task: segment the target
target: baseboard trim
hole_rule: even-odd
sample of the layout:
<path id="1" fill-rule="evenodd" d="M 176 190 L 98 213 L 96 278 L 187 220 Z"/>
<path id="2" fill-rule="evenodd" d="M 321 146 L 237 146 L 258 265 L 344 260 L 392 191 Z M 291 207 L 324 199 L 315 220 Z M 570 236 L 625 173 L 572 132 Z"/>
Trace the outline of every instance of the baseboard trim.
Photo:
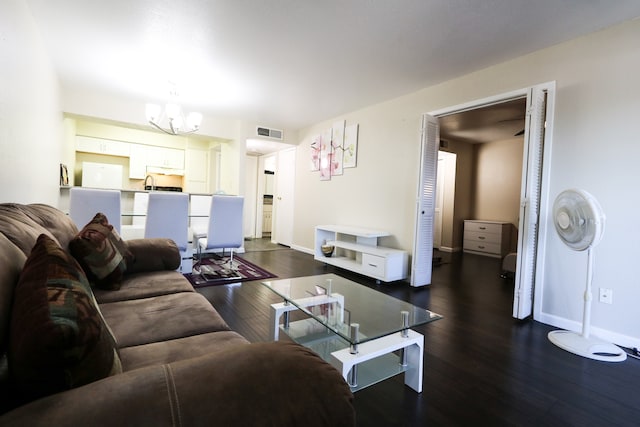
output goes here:
<path id="1" fill-rule="evenodd" d="M 314 255 L 314 250 L 309 248 L 304 247 L 297 245 L 291 245 L 290 248 L 298 251 L 306 253 L 312 255 Z"/>
<path id="2" fill-rule="evenodd" d="M 630 348 L 640 348 L 640 338 L 628 336 L 597 327 L 591 326 L 590 330 L 590 334 L 620 346 Z M 542 323 L 562 329 L 580 333 L 582 332 L 582 323 L 580 322 L 545 313 L 541 313 L 538 319 L 535 319 Z"/>
<path id="3" fill-rule="evenodd" d="M 442 246 L 437 249 L 438 251 L 450 253 L 460 252 L 463 249 L 460 247 L 450 247 Z"/>

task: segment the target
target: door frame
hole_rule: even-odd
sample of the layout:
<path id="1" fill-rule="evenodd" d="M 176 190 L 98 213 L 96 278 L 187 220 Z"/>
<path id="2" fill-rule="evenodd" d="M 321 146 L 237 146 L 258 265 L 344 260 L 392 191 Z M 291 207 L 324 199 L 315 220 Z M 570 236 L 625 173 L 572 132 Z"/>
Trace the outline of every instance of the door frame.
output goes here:
<path id="1" fill-rule="evenodd" d="M 531 295 L 533 299 L 533 318 L 537 320 L 541 316 L 542 294 L 544 287 L 544 265 L 547 235 L 546 228 L 549 209 L 550 177 L 550 167 L 555 99 L 555 80 L 496 95 L 448 107 L 426 113 L 434 118 L 477 109 L 511 100 L 525 97 L 529 98 L 535 90 L 543 90 L 547 92 L 544 144 L 542 152 L 542 169 L 540 175 L 540 196 L 538 218 L 537 244 L 534 269 L 535 273 L 534 288 Z M 525 144 L 526 147 L 526 138 L 529 133 L 531 126 L 530 120 L 526 119 Z M 525 180 L 526 169 L 523 168 L 523 175 L 520 179 Z M 532 113 L 527 106 L 527 118 Z M 521 284 L 515 283 L 516 292 Z M 517 231 L 521 233 L 522 229 Z M 417 239 L 418 235 L 413 237 Z"/>

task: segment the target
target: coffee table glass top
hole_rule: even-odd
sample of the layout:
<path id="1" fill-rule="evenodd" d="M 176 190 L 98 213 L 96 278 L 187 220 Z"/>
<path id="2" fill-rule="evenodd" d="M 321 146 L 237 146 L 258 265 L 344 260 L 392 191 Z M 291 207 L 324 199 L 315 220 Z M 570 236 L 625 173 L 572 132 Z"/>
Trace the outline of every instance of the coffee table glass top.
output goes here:
<path id="1" fill-rule="evenodd" d="M 341 277 L 334 274 L 319 275 L 261 282 L 285 300 L 284 301 L 293 305 L 325 326 L 352 344 L 362 343 L 398 332 L 403 329 L 425 324 L 442 318 L 442 316 Z M 352 337 L 352 324 L 359 324 L 357 336 Z M 408 312 L 406 326 L 403 326 L 403 312 Z"/>

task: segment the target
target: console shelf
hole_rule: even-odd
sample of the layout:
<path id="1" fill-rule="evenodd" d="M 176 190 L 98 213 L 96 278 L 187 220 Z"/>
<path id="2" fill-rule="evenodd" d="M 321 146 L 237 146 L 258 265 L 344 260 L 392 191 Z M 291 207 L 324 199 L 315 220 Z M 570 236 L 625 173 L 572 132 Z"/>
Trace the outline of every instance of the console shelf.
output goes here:
<path id="1" fill-rule="evenodd" d="M 386 282 L 405 279 L 408 274 L 408 253 L 401 250 L 378 246 L 378 238 L 391 235 L 388 232 L 357 227 L 352 227 L 336 225 L 322 225 L 315 227 L 315 241 L 314 258 L 319 261 L 352 271 Z M 324 256 L 321 250 L 323 243 L 335 247 L 333 255 L 329 257 Z"/>

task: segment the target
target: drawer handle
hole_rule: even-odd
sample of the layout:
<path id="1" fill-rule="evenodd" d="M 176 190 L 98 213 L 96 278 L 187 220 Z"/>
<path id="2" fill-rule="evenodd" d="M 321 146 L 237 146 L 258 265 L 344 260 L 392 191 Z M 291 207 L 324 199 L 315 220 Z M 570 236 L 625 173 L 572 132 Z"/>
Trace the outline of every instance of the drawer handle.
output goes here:
<path id="1" fill-rule="evenodd" d="M 485 246 L 479 245 L 478 248 L 481 249 L 485 249 Z"/>
<path id="2" fill-rule="evenodd" d="M 479 240 L 483 240 L 486 238 L 483 236 L 479 236 L 478 238 Z"/>
<path id="3" fill-rule="evenodd" d="M 480 226 L 479 229 L 482 230 L 486 230 L 486 227 L 482 226 Z"/>
<path id="4" fill-rule="evenodd" d="M 372 267 L 379 267 L 375 264 L 369 263 L 368 265 Z"/>

